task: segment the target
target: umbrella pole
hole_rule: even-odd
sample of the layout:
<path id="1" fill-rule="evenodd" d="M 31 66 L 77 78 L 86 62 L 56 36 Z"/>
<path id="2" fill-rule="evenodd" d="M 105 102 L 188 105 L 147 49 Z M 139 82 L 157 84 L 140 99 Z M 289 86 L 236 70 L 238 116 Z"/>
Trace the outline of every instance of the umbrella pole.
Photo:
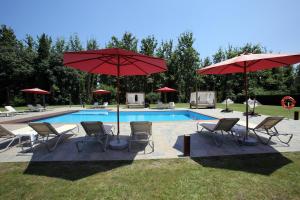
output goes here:
<path id="1" fill-rule="evenodd" d="M 119 112 L 119 90 L 120 82 L 119 84 L 120 70 L 120 56 L 118 55 L 117 73 L 117 106 L 117 140 L 111 140 L 110 143 L 110 148 L 116 150 L 120 150 L 124 149 L 128 147 L 128 143 L 127 140 L 121 139 L 119 138 L 120 130 L 120 122 L 119 117 L 120 119 Z"/>
<path id="2" fill-rule="evenodd" d="M 120 129 L 119 122 L 119 84 L 120 68 L 120 58 L 118 55 L 118 59 L 117 72 L 117 139 L 119 140 Z"/>
<path id="3" fill-rule="evenodd" d="M 43 95 L 43 103 L 44 109 L 46 107 L 45 102 L 45 95 Z"/>
<path id="4" fill-rule="evenodd" d="M 249 138 L 248 137 L 248 86 L 247 73 L 246 66 L 246 62 L 244 62 L 244 79 L 245 89 L 244 87 L 245 91 L 246 105 L 246 132 L 245 139 Z"/>

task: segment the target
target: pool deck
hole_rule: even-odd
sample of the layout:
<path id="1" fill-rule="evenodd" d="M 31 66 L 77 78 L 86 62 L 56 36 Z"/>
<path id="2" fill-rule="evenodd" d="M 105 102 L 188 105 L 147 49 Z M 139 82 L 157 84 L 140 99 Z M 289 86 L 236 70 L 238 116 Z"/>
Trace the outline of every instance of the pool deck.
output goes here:
<path id="1" fill-rule="evenodd" d="M 153 122 L 153 138 L 155 145 L 155 151 L 152 153 L 150 148 L 146 146 L 146 155 L 143 151 L 144 147 L 140 145 L 133 148 L 134 152 L 128 152 L 127 149 L 119 151 L 109 149 L 105 152 L 102 152 L 101 147 L 97 144 L 91 143 L 87 145 L 83 152 L 78 153 L 75 143 L 82 139 L 85 133 L 81 126 L 78 134 L 66 139 L 63 143 L 59 145 L 55 151 L 49 153 L 44 147 L 38 147 L 32 152 L 23 153 L 21 147 L 16 146 L 4 152 L 0 153 L 0 162 L 17 162 L 40 161 L 90 161 L 113 160 L 157 159 L 178 158 L 183 157 L 183 137 L 186 133 L 191 136 L 191 157 L 204 157 L 249 154 L 273 153 L 284 152 L 293 152 L 300 151 L 300 130 L 299 121 L 285 119 L 276 126 L 280 132 L 292 133 L 294 136 L 289 146 L 282 144 L 274 137 L 270 145 L 257 144 L 256 146 L 239 146 L 230 135 L 226 136 L 224 140 L 224 144 L 220 147 L 216 146 L 210 134 L 198 134 L 196 126 L 197 121 Z M 11 130 L 26 126 L 26 123 L 13 123 L 7 121 L 16 120 L 21 121 L 25 118 L 36 118 L 40 116 L 48 116 L 57 113 L 61 113 L 83 109 L 79 107 L 64 107 L 62 108 L 57 108 L 51 111 L 31 113 L 24 115 L 20 115 L 12 117 L 1 117 L 0 122 L 4 126 Z M 241 121 L 245 121 L 245 117 L 241 112 L 223 113 L 218 109 L 192 109 L 192 111 L 218 118 L 227 117 L 238 117 Z M 121 133 L 120 134 L 121 138 L 128 139 L 130 134 L 130 128 L 129 123 L 122 122 L 120 126 Z M 250 117 L 250 122 L 256 124 L 262 120 L 267 116 L 260 116 L 256 117 Z M 153 111 L 156 109 L 128 109 L 122 108 L 121 111 Z M 178 110 L 190 110 L 188 109 L 175 109 Z M 56 127 L 62 124 L 55 124 Z"/>

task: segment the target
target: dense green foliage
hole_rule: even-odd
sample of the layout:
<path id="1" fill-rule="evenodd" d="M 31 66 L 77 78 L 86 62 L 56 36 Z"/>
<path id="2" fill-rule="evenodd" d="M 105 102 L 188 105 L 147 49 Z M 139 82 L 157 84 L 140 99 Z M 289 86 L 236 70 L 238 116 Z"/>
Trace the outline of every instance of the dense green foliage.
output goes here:
<path id="1" fill-rule="evenodd" d="M 196 75 L 195 70 L 202 67 L 230 58 L 245 52 L 261 53 L 268 51 L 260 45 L 247 44 L 240 48 L 230 46 L 226 49 L 220 49 L 210 58 L 201 59 L 199 54 L 193 46 L 195 39 L 192 33 L 187 32 L 180 34 L 175 46 L 172 40 L 159 42 L 151 35 L 139 41 L 133 34 L 127 32 L 120 38 L 113 36 L 106 46 L 100 46 L 95 39 L 91 39 L 86 42 L 86 47 L 83 47 L 82 43 L 77 35 L 73 35 L 67 40 L 60 38 L 54 40 L 46 34 L 42 34 L 35 39 L 29 35 L 24 39 L 17 39 L 12 28 L 2 25 L 0 29 L 0 79 L 1 89 L 0 104 L 24 105 L 27 101 L 34 101 L 33 95 L 25 95 L 19 91 L 24 88 L 38 87 L 52 92 L 47 99 L 48 104 L 67 104 L 72 103 L 77 104 L 82 102 L 91 103 L 96 100 L 108 100 L 113 104 L 115 97 L 115 77 L 104 75 L 89 74 L 67 67 L 63 66 L 62 58 L 65 51 L 76 51 L 90 49 L 117 47 L 134 51 L 153 56 L 164 58 L 168 66 L 168 72 L 144 76 L 121 77 L 121 102 L 125 103 L 125 92 L 138 92 L 153 93 L 158 87 L 168 86 L 177 89 L 177 93 L 166 94 L 176 102 L 188 102 L 190 91 L 201 90 L 216 90 L 218 94 L 218 99 L 222 100 L 227 96 L 233 99 L 238 95 L 242 95 L 243 79 L 242 74 L 230 75 L 208 75 L 204 76 Z M 250 95 L 269 94 L 283 94 L 300 93 L 300 67 L 289 67 L 273 69 L 250 74 Z M 106 97 L 93 97 L 91 91 L 99 88 L 111 90 L 112 94 Z M 149 94 L 149 101 L 156 101 L 157 95 Z"/>

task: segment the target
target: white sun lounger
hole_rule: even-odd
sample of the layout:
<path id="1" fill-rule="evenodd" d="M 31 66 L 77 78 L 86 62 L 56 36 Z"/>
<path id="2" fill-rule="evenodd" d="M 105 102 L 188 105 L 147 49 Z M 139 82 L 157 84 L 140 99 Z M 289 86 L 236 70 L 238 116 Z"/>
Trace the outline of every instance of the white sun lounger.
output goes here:
<path id="1" fill-rule="evenodd" d="M 91 122 L 85 121 L 87 122 L 81 122 L 81 124 L 84 129 L 86 133 L 86 134 L 83 141 L 80 141 L 76 143 L 78 152 L 81 152 L 87 142 L 91 141 L 90 139 L 92 139 L 92 141 L 97 141 L 98 142 L 102 145 L 103 151 L 106 151 L 106 148 L 110 133 L 113 135 L 114 126 L 112 125 L 104 125 L 102 122 L 98 121 L 89 121 Z M 79 148 L 79 143 L 82 143 L 83 148 Z"/>
<path id="2" fill-rule="evenodd" d="M 152 139 L 152 122 L 146 121 L 133 121 L 135 122 L 130 122 L 131 131 L 131 135 L 130 135 L 128 151 L 132 151 L 131 150 L 132 143 L 145 143 L 145 144 L 150 146 L 152 150 L 153 153 L 154 151 L 154 143 Z M 145 154 L 146 149 L 145 147 L 144 152 Z"/>
<path id="3" fill-rule="evenodd" d="M 0 127 L 0 138 L 4 139 L 0 142 L 3 143 L 8 142 L 7 146 L 1 150 L 0 151 L 0 152 L 4 152 L 5 151 L 12 147 L 14 141 L 18 140 L 18 144 L 21 144 L 22 140 L 22 137 L 29 137 L 31 144 L 32 145 L 36 138 L 37 134 L 32 128 L 28 126 L 23 128 L 21 128 L 11 131 L 3 126 L 1 124 Z"/>
<path id="4" fill-rule="evenodd" d="M 34 142 L 36 143 L 40 143 L 44 145 L 45 145 L 49 152 L 50 151 L 54 151 L 59 143 L 59 142 L 63 140 L 65 135 L 69 132 L 73 133 L 71 134 L 77 134 L 73 131 L 77 128 L 77 132 L 79 131 L 79 127 L 75 124 L 73 124 L 63 125 L 57 128 L 54 128 L 50 123 L 44 122 L 31 122 L 33 123 L 29 123 L 29 126 L 33 128 L 37 133 L 38 135 L 38 139 Z M 56 142 L 53 144 L 55 145 L 50 146 L 50 139 L 56 139 Z"/>

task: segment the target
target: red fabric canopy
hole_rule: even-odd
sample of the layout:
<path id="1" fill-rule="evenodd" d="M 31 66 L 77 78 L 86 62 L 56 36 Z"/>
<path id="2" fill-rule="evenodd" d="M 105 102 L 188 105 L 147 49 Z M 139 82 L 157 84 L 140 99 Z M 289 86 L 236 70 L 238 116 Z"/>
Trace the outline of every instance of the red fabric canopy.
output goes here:
<path id="1" fill-rule="evenodd" d="M 176 92 L 177 90 L 167 87 L 162 87 L 164 88 L 160 88 L 155 91 L 159 92 Z"/>
<path id="2" fill-rule="evenodd" d="M 197 73 L 202 74 L 219 74 L 240 73 L 244 73 L 244 69 L 246 66 L 246 72 L 251 72 L 279 67 L 297 63 L 300 62 L 300 54 L 245 54 L 227 60 L 201 69 L 197 70 Z"/>
<path id="3" fill-rule="evenodd" d="M 197 70 L 197 73 L 202 74 L 219 74 L 240 73 L 244 73 L 245 92 L 246 106 L 246 136 L 243 141 L 244 143 L 248 138 L 248 100 L 247 102 L 248 96 L 248 83 L 247 72 L 251 72 L 268 69 L 294 64 L 300 62 L 300 54 L 244 54 L 239 56 L 238 56 L 216 64 Z"/>
<path id="4" fill-rule="evenodd" d="M 21 90 L 21 91 L 34 94 L 50 94 L 50 92 L 48 91 L 37 88 L 32 88 L 30 89 L 25 89 Z"/>
<path id="5" fill-rule="evenodd" d="M 110 49 L 94 50 L 83 51 L 75 52 L 68 52 L 64 53 L 64 65 L 83 71 L 90 73 L 99 74 L 105 74 L 110 75 L 117 76 L 117 126 L 117 130 L 118 142 L 120 129 L 119 124 L 119 76 L 145 75 L 149 75 L 155 73 L 163 72 L 167 70 L 166 63 L 164 59 L 148 56 L 131 51 L 117 48 L 108 48 Z"/>
<path id="6" fill-rule="evenodd" d="M 162 72 L 168 70 L 164 59 L 148 56 L 131 51 L 121 49 L 117 48 L 109 48 L 111 49 L 94 50 L 74 52 L 68 52 L 64 53 L 64 65 L 68 66 L 84 71 L 91 73 L 98 74 L 104 74 L 118 76 L 146 75 Z M 118 65 L 119 67 L 119 75 L 118 72 Z"/>
<path id="7" fill-rule="evenodd" d="M 109 91 L 100 89 L 98 90 L 94 90 L 93 93 L 96 94 L 108 94 L 112 92 Z"/>

